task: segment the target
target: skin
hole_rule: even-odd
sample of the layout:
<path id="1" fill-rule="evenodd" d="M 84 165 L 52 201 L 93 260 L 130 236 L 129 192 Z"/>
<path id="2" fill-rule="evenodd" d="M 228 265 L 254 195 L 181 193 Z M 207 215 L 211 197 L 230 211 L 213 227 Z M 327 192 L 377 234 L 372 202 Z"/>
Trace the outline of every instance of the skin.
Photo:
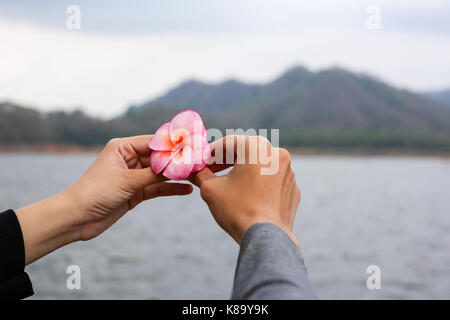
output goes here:
<path id="1" fill-rule="evenodd" d="M 56 195 L 15 211 L 21 227 L 24 240 L 26 265 L 69 243 L 92 239 L 106 230 L 126 213 L 142 202 L 159 196 L 187 195 L 193 191 L 192 185 L 183 183 L 168 183 L 162 175 L 156 176 L 149 167 L 150 149 L 147 144 L 152 140 L 152 135 L 112 139 L 82 177 L 67 189 Z M 265 146 L 271 155 L 275 155 L 272 160 L 279 160 L 279 169 L 274 175 L 260 175 L 260 169 L 265 166 L 259 157 L 255 164 L 212 164 L 192 176 L 189 180 L 200 188 L 202 198 L 208 205 L 217 222 L 239 245 L 246 230 L 255 223 L 268 222 L 280 226 L 299 247 L 301 246 L 292 232 L 295 215 L 300 199 L 300 191 L 295 181 L 295 177 L 290 165 L 290 154 L 284 149 L 274 149 L 266 138 L 258 137 L 229 136 L 212 144 L 213 156 L 221 149 L 224 155 L 229 151 L 237 161 L 238 148 L 243 147 L 246 159 L 249 159 L 250 145 Z M 234 165 L 230 172 L 221 176 L 214 174 Z"/>
<path id="2" fill-rule="evenodd" d="M 130 210 L 143 201 L 162 196 L 183 195 L 190 194 L 194 188 L 189 184 L 164 182 L 164 177 L 155 176 L 149 166 L 149 158 L 151 151 L 147 144 L 153 139 L 151 135 L 141 136 L 111 140 L 82 177 L 67 189 L 57 195 L 15 211 L 23 233 L 25 248 L 25 259 L 28 264 L 63 246 L 76 241 L 92 239 L 103 232 Z"/>
<path id="3" fill-rule="evenodd" d="M 232 170 L 226 174 L 218 176 L 214 173 L 231 166 L 226 164 L 220 165 L 214 164 L 196 174 L 191 181 L 201 189 L 201 196 L 208 205 L 210 210 L 218 224 L 239 244 L 246 230 L 254 224 L 261 222 L 267 222 L 275 224 L 285 231 L 300 249 L 300 244 L 292 231 L 296 213 L 301 197 L 301 193 L 296 183 L 294 172 L 291 168 L 291 157 L 287 150 L 273 148 L 268 140 L 262 137 L 236 136 L 228 136 L 212 145 L 213 154 L 220 148 L 224 157 L 227 151 L 233 153 L 235 161 L 237 160 L 237 148 L 244 150 L 247 161 L 243 164 L 235 164 Z M 265 146 L 271 156 L 271 161 L 279 160 L 279 169 L 274 175 L 261 175 L 261 169 L 264 165 L 259 156 L 255 164 L 248 164 L 249 154 L 252 144 L 259 149 Z"/>

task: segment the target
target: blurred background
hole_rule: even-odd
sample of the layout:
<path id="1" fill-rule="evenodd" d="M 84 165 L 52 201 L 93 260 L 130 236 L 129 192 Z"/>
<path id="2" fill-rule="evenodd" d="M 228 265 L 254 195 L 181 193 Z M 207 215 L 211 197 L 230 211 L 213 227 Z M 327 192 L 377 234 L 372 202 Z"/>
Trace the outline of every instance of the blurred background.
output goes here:
<path id="1" fill-rule="evenodd" d="M 56 193 L 73 183 L 89 166 L 104 143 L 113 137 L 152 133 L 180 110 L 191 108 L 201 113 L 207 128 L 232 129 L 280 129 L 280 144 L 293 152 L 293 167 L 303 196 L 294 231 L 300 240 L 313 284 L 320 298 L 341 299 L 450 299 L 450 20 L 450 2 L 437 0 L 359 1 L 254 0 L 126 1 L 44 1 L 0 0 L 0 209 L 18 208 Z M 196 190 L 192 196 L 152 200 L 129 213 L 107 232 L 92 241 L 70 245 L 27 267 L 36 293 L 33 299 L 111 298 L 128 299 L 229 299 L 238 250 L 237 245 L 217 226 Z M 68 290 L 66 284 L 68 265 L 79 265 L 82 273 L 82 290 Z M 381 289 L 367 289 L 367 267 L 377 265 L 381 271 Z"/>

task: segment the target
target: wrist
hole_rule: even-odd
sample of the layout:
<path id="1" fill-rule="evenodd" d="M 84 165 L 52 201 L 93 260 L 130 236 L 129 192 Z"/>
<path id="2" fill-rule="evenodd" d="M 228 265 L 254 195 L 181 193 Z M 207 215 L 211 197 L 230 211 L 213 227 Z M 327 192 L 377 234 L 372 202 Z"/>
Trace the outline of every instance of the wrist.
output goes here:
<path id="1" fill-rule="evenodd" d="M 68 242 L 67 244 L 81 240 L 80 237 L 83 222 L 81 218 L 82 214 L 82 210 L 81 203 L 78 199 L 74 192 L 69 188 L 58 194 L 54 196 L 56 202 L 58 202 L 55 212 L 54 213 L 54 218 L 60 220 L 60 224 L 58 230 L 62 233 L 64 233 Z"/>
<path id="2" fill-rule="evenodd" d="M 72 242 L 79 240 L 81 227 L 76 222 L 76 218 L 77 203 L 72 199 L 68 193 L 64 191 L 47 199 L 33 204 L 15 211 L 21 227 L 24 240 L 26 265 L 55 250 Z"/>
<path id="3" fill-rule="evenodd" d="M 71 186 L 62 192 L 56 195 L 58 203 L 60 202 L 61 209 L 64 213 L 64 224 L 67 228 L 67 232 L 71 235 L 72 242 L 81 241 L 81 231 L 84 223 L 85 223 L 83 211 L 84 211 L 83 203 L 79 194 L 73 186 Z"/>
<path id="4" fill-rule="evenodd" d="M 247 230 L 254 225 L 258 223 L 270 223 L 278 227 L 288 235 L 289 237 L 299 249 L 302 248 L 299 241 L 290 228 L 283 223 L 279 221 L 274 220 L 273 218 L 265 217 L 260 217 L 256 218 L 253 218 L 246 221 L 240 224 L 241 225 L 234 230 L 236 230 L 232 236 L 240 246 L 243 237 Z"/>

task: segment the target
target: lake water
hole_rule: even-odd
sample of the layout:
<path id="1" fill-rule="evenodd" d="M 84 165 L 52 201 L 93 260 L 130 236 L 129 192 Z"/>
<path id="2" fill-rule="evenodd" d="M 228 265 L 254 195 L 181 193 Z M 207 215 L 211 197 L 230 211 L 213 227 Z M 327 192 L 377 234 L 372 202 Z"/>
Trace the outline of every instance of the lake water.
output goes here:
<path id="1" fill-rule="evenodd" d="M 312 282 L 321 299 L 375 299 L 450 298 L 450 161 L 438 158 L 341 157 L 329 156 L 305 156 L 292 159 L 298 183 L 302 190 L 302 202 L 297 214 L 295 234 L 299 237 Z M 185 197 L 155 199 L 143 204 L 123 217 L 116 225 L 94 240 L 72 244 L 57 251 L 27 267 L 35 292 L 33 299 L 111 298 L 132 299 L 228 299 L 230 295 L 238 247 L 216 224 L 196 190 L 192 195 Z M 70 185 L 83 173 L 94 159 L 95 155 L 64 155 L 0 154 L 0 209 L 17 208 L 51 195 Z M 81 290 L 67 290 L 66 285 L 66 267 L 77 264 L 81 269 Z M 367 275 L 366 270 L 369 265 L 378 265 L 381 270 L 381 290 L 368 290 L 366 285 Z"/>

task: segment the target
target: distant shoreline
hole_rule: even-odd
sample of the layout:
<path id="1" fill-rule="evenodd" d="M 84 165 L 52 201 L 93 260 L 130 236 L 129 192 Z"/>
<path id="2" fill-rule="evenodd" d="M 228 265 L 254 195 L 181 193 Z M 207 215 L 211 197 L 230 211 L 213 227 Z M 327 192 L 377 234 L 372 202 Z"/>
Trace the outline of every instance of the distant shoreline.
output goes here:
<path id="1" fill-rule="evenodd" d="M 376 148 L 331 148 L 309 147 L 288 147 L 289 152 L 293 155 L 299 156 L 303 155 L 312 156 L 310 155 L 337 156 L 378 156 L 401 157 L 433 157 L 450 158 L 450 152 L 441 152 L 433 150 L 423 150 L 392 148 L 374 149 Z M 42 144 L 40 145 L 4 146 L 0 146 L 0 153 L 33 153 L 38 154 L 42 153 L 59 154 L 99 154 L 105 146 L 80 146 L 68 145 L 46 144 Z"/>
<path id="2" fill-rule="evenodd" d="M 400 157 L 431 157 L 450 158 L 450 152 L 448 151 L 425 150 L 415 149 L 387 148 L 365 148 L 361 147 L 349 148 L 331 148 L 309 147 L 294 147 L 292 148 L 287 148 L 292 155 L 317 155 L 350 156 L 377 156 Z"/>
<path id="3" fill-rule="evenodd" d="M 68 145 L 48 144 L 41 144 L 37 145 L 30 145 L 8 146 L 0 146 L 0 153 L 44 153 L 67 154 L 76 154 L 97 153 L 101 152 L 104 146 L 89 146 L 91 147 L 83 146 Z"/>

